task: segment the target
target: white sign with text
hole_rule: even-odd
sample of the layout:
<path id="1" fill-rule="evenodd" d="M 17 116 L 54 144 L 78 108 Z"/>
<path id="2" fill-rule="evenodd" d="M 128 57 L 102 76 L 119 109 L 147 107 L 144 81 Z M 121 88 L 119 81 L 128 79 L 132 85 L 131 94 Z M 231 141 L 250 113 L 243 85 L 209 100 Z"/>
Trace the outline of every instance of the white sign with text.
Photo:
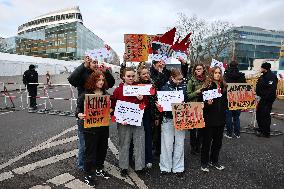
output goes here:
<path id="1" fill-rule="evenodd" d="M 143 85 L 124 85 L 123 88 L 123 96 L 130 96 L 147 95 L 151 95 L 152 84 L 147 84 Z"/>
<path id="2" fill-rule="evenodd" d="M 114 115 L 117 123 L 133 125 L 137 126 L 141 126 L 142 124 L 142 120 L 144 112 L 144 108 L 143 110 L 140 109 L 139 104 L 132 103 L 118 100 L 116 104 Z"/>
<path id="3" fill-rule="evenodd" d="M 171 104 L 174 103 L 182 103 L 184 100 L 184 95 L 182 90 L 178 90 L 180 91 L 157 91 L 158 100 L 158 104 L 163 108 L 163 111 L 172 111 L 172 107 Z"/>

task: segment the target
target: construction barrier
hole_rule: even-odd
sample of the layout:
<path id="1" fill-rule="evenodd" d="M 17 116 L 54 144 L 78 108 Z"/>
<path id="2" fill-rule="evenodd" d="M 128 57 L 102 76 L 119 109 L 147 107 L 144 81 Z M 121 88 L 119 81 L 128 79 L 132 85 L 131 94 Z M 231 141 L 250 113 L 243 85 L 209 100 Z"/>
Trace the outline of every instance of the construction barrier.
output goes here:
<path id="1" fill-rule="evenodd" d="M 43 85 L 43 96 L 39 96 L 33 97 L 39 99 L 44 99 L 44 109 L 30 110 L 28 111 L 31 113 L 48 114 L 52 115 L 71 116 L 71 117 L 75 116 L 74 112 L 73 111 L 73 103 L 74 99 L 75 101 L 77 100 L 74 96 L 74 92 L 71 85 L 69 84 L 52 84 L 48 85 L 44 83 L 30 83 L 28 84 L 35 85 Z M 48 90 L 50 87 L 54 87 L 57 86 L 69 86 L 70 88 L 70 98 L 64 98 L 54 97 L 50 97 L 49 94 Z M 53 105 L 51 102 L 51 100 L 66 100 L 70 101 L 70 111 L 55 110 L 53 107 Z M 27 95 L 27 105 L 29 104 L 28 100 L 31 96 L 28 95 L 28 92 Z M 47 106 L 47 99 L 49 102 L 49 109 Z M 25 90 L 27 91 L 27 89 Z"/>
<path id="2" fill-rule="evenodd" d="M 13 111 L 17 110 L 24 109 L 23 102 L 23 96 L 22 85 L 18 83 L 8 82 L 0 82 L 3 88 L 3 92 L 2 90 L 0 97 L 3 98 L 3 103 L 4 107 L 0 107 L 0 110 L 3 111 Z M 14 93 L 9 93 L 12 91 L 9 91 L 9 86 L 11 86 L 12 85 L 19 85 L 19 92 L 15 91 Z M 19 98 L 20 100 L 20 104 L 17 108 L 14 101 L 14 99 Z M 8 101 L 10 102 L 9 104 L 8 106 Z M 20 95 L 15 95 L 18 94 Z"/>

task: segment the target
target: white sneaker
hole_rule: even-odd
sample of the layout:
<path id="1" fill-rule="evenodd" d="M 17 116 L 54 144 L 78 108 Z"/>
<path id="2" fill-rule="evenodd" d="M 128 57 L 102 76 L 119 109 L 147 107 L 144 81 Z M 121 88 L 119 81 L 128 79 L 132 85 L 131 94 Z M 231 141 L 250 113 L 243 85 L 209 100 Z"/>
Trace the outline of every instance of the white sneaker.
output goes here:
<path id="1" fill-rule="evenodd" d="M 147 168 L 151 169 L 152 167 L 152 163 L 147 163 L 146 166 Z"/>
<path id="2" fill-rule="evenodd" d="M 240 137 L 240 135 L 238 135 L 234 134 L 234 135 L 238 140 Z"/>
<path id="3" fill-rule="evenodd" d="M 209 170 L 208 166 L 201 166 L 201 170 L 204 172 L 209 172 Z"/>
<path id="4" fill-rule="evenodd" d="M 216 168 L 218 170 L 222 170 L 226 168 L 218 163 L 214 163 L 214 165 L 211 161 L 209 164 L 209 165 Z"/>
<path id="5" fill-rule="evenodd" d="M 231 136 L 226 133 L 225 132 L 224 137 L 231 139 L 232 139 L 232 136 Z"/>

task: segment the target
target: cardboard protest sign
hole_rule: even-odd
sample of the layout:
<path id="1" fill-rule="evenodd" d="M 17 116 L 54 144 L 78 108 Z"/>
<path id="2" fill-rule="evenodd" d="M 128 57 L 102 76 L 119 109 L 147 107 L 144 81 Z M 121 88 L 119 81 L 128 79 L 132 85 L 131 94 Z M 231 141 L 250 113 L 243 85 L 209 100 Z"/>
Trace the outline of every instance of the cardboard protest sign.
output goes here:
<path id="1" fill-rule="evenodd" d="M 108 95 L 103 95 L 99 96 L 92 94 L 87 94 L 85 95 L 84 108 L 84 112 L 86 115 L 86 117 L 84 123 L 84 128 L 98 127 L 103 126 L 109 126 L 110 114 L 110 96 Z"/>
<path id="2" fill-rule="evenodd" d="M 251 109 L 255 109 L 256 107 L 256 101 L 255 94 L 253 86 L 254 85 L 242 83 L 228 83 L 227 93 L 228 105 L 229 110 L 234 110 Z"/>
<path id="3" fill-rule="evenodd" d="M 155 90 L 152 85 L 153 84 L 140 84 L 136 85 L 124 85 L 123 88 L 123 95 L 126 96 L 130 96 L 147 95 L 153 95 L 155 94 Z"/>
<path id="4" fill-rule="evenodd" d="M 173 119 L 175 128 L 179 130 L 190 129 L 197 128 L 201 128 L 205 127 L 205 124 L 203 116 L 203 109 L 204 105 L 203 102 L 191 102 L 189 103 L 173 103 L 172 105 Z"/>
<path id="5" fill-rule="evenodd" d="M 125 56 L 126 61 L 131 62 L 140 62 L 147 61 L 148 59 L 148 36 L 145 34 L 126 34 L 124 35 L 125 51 Z"/>
<path id="6" fill-rule="evenodd" d="M 218 61 L 214 59 L 212 59 L 210 67 L 212 68 L 213 67 L 217 66 L 221 68 L 222 72 L 223 75 L 225 70 L 223 63 Z"/>
<path id="7" fill-rule="evenodd" d="M 182 90 L 179 91 L 157 91 L 158 100 L 158 104 L 162 106 L 163 111 L 172 111 L 171 103 L 180 103 L 184 101 L 184 95 Z"/>
<path id="8" fill-rule="evenodd" d="M 116 104 L 115 110 L 114 114 L 116 122 L 123 124 L 127 124 L 131 125 L 140 126 L 142 125 L 142 120 L 144 112 L 144 109 L 141 109 L 141 106 L 138 104 L 122 101 L 118 100 Z"/>
<path id="9" fill-rule="evenodd" d="M 219 89 L 215 89 L 209 90 L 202 92 L 203 96 L 203 101 L 208 100 L 210 100 L 216 98 L 223 96 L 222 95 L 220 91 L 220 87 Z"/>

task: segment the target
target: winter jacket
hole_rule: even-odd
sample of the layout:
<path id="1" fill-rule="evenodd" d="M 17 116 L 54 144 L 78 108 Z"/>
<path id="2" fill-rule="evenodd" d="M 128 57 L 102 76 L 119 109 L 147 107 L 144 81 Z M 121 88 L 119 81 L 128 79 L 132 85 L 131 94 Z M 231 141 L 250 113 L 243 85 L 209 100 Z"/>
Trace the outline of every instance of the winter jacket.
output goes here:
<path id="1" fill-rule="evenodd" d="M 197 80 L 193 75 L 189 81 L 188 80 L 187 87 L 187 97 L 189 102 L 200 102 L 204 101 L 202 99 L 202 95 L 201 91 L 200 93 L 195 92 L 200 89 L 201 89 L 203 84 L 204 84 L 205 80 L 203 81 Z"/>
<path id="2" fill-rule="evenodd" d="M 93 94 L 95 93 L 84 91 L 83 91 L 77 99 L 77 105 L 75 113 L 75 117 L 79 118 L 78 117 L 79 112 L 80 113 L 84 113 L 84 106 L 85 94 Z M 93 127 L 91 128 L 83 128 L 83 132 L 86 132 L 93 133 L 99 130 L 103 129 L 107 129 L 110 127 Z M 104 90 L 103 95 L 110 95 L 105 91 Z"/>
<path id="3" fill-rule="evenodd" d="M 205 100 L 204 104 L 203 114 L 205 122 L 205 127 L 224 127 L 225 125 L 225 112 L 227 109 L 227 95 L 226 90 L 223 85 L 220 86 L 221 90 L 222 96 L 217 98 L 214 98 L 212 104 L 208 104 L 207 100 L 206 102 Z M 205 91 L 215 89 L 217 89 L 218 88 L 216 83 L 214 82 L 207 88 L 203 90 Z"/>
<path id="4" fill-rule="evenodd" d="M 177 86 L 175 83 L 174 84 L 172 80 L 168 81 L 161 89 L 161 91 L 177 91 L 182 90 L 184 95 L 184 100 L 186 103 L 187 99 L 186 90 L 186 86 L 181 84 L 182 85 Z M 170 119 L 173 119 L 173 116 L 172 111 L 168 111 L 166 112 L 165 113 L 164 111 L 163 116 Z"/>
<path id="5" fill-rule="evenodd" d="M 142 100 L 137 99 L 137 97 L 135 96 L 124 96 L 123 93 L 123 89 L 124 83 L 120 83 L 118 87 L 114 90 L 113 95 L 111 97 L 111 107 L 114 111 L 116 104 L 117 100 L 119 100 L 133 103 L 138 104 L 142 104 L 142 102 L 145 106 L 147 104 L 147 100 L 144 95 Z"/>
<path id="6" fill-rule="evenodd" d="M 269 69 L 269 71 L 265 73 L 261 76 L 260 77 L 257 82 L 256 87 L 256 94 L 261 97 L 261 99 L 266 101 L 273 102 L 275 101 L 276 97 L 276 91 L 277 87 L 278 79 L 275 74 L 273 74 Z"/>
<path id="7" fill-rule="evenodd" d="M 167 82 L 169 81 L 170 75 L 170 71 L 165 68 L 164 69 L 162 72 L 162 73 L 157 70 L 152 66 L 150 69 L 150 77 L 153 82 L 154 86 L 157 90 L 160 90 L 166 83 Z"/>
<path id="8" fill-rule="evenodd" d="M 78 96 L 80 96 L 84 91 L 84 85 L 86 82 L 88 78 L 92 73 L 93 71 L 90 69 L 85 67 L 83 63 L 75 69 L 67 79 L 68 79 L 69 83 L 73 86 L 77 88 L 78 92 Z M 113 87 L 115 83 L 115 79 L 114 78 L 108 69 L 106 72 L 104 72 L 105 77 L 109 88 L 111 88 Z"/>
<path id="9" fill-rule="evenodd" d="M 27 83 L 38 83 L 38 75 L 37 71 L 36 71 L 33 69 L 28 69 L 30 70 L 26 70 L 23 75 L 23 83 L 28 86 L 26 87 L 29 89 L 33 88 L 37 88 L 38 84 L 34 84 L 30 85 Z"/>
<path id="10" fill-rule="evenodd" d="M 236 67 L 238 66 L 231 66 L 227 69 L 229 70 L 226 70 L 224 74 L 224 78 L 227 83 L 246 83 L 246 81 L 245 74 L 239 71 L 240 70 Z"/>

